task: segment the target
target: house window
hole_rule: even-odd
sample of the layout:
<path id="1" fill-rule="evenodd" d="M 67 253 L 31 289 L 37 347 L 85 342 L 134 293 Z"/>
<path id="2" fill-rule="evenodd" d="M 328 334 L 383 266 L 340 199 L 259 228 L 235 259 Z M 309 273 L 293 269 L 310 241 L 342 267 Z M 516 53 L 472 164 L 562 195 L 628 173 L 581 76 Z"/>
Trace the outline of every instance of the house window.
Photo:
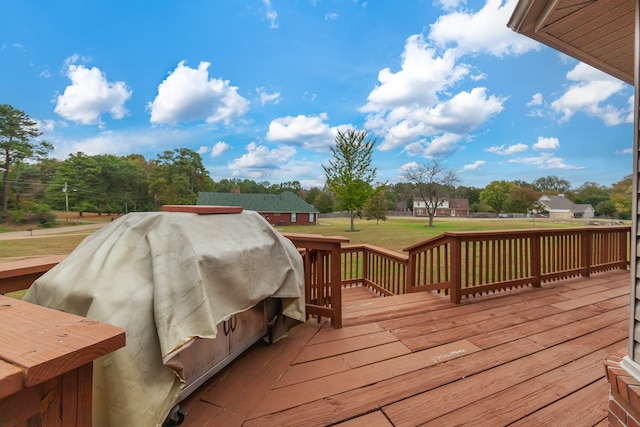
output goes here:
<path id="1" fill-rule="evenodd" d="M 293 212 L 292 214 L 291 212 L 291 222 L 293 223 L 297 222 L 297 213 Z"/>
<path id="2" fill-rule="evenodd" d="M 309 223 L 315 223 L 315 213 L 309 213 Z"/>

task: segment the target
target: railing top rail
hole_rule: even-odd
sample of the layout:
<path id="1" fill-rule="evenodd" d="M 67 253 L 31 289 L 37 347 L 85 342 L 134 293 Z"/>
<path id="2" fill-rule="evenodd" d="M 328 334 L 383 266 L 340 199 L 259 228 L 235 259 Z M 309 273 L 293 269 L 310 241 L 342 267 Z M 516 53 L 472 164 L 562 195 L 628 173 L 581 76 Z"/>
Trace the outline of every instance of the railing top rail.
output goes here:
<path id="1" fill-rule="evenodd" d="M 394 251 L 368 244 L 349 244 L 351 245 L 346 245 L 341 248 L 341 252 L 365 251 L 373 253 L 392 259 L 396 260 L 400 262 L 406 262 L 408 259 L 408 255 L 398 253 Z"/>
<path id="2" fill-rule="evenodd" d="M 544 235 L 577 234 L 589 231 L 599 231 L 603 232 L 610 231 L 630 231 L 630 225 L 612 225 L 608 226 L 590 226 L 576 227 L 554 228 L 519 229 L 501 230 L 460 231 L 448 231 L 444 232 L 440 235 L 415 244 L 403 249 L 406 252 L 415 252 L 415 249 L 422 248 L 426 246 L 434 246 L 440 243 L 444 243 L 448 239 L 452 238 L 459 239 L 474 239 L 490 237 L 491 238 L 498 238 L 511 236 Z M 437 242 L 441 240 L 444 242 Z"/>

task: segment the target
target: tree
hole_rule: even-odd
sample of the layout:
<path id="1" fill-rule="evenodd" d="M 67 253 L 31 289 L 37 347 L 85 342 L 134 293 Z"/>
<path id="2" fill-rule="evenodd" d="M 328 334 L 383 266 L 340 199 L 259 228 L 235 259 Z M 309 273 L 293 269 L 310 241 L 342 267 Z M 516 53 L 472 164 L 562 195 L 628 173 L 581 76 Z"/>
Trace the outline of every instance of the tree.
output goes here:
<path id="1" fill-rule="evenodd" d="M 610 200 L 610 190 L 608 187 L 600 185 L 594 182 L 586 182 L 576 189 L 569 192 L 567 195 L 571 201 L 577 204 L 591 204 L 594 208 L 602 202 Z"/>
<path id="2" fill-rule="evenodd" d="M 371 159 L 374 146 L 376 141 L 368 139 L 365 131 L 348 130 L 345 134 L 338 130 L 335 141 L 335 146 L 330 148 L 333 157 L 327 165 L 322 165 L 325 172 L 327 186 L 335 194 L 339 207 L 348 211 L 350 216 L 350 231 L 355 232 L 354 220 L 357 210 L 373 195 L 374 191 L 371 184 L 375 178 L 376 168 L 371 167 Z"/>
<path id="3" fill-rule="evenodd" d="M 426 208 L 426 212 L 429 218 L 428 226 L 433 228 L 433 221 L 437 208 L 443 205 L 445 199 L 453 190 L 459 179 L 456 172 L 447 169 L 437 161 L 433 160 L 430 164 L 415 164 L 405 169 L 402 176 L 413 184 L 415 193 L 425 204 Z"/>
<path id="4" fill-rule="evenodd" d="M 320 188 L 316 187 L 312 187 L 307 193 L 305 198 L 305 202 L 311 205 L 313 205 L 317 196 L 321 193 L 321 192 Z"/>
<path id="5" fill-rule="evenodd" d="M 542 194 L 537 192 L 533 188 L 517 186 L 514 186 L 511 190 L 509 196 L 505 202 L 505 208 L 511 212 L 526 213 L 534 209 L 536 203 Z"/>
<path id="6" fill-rule="evenodd" d="M 507 181 L 493 181 L 482 190 L 480 194 L 480 202 L 489 206 L 496 212 L 497 217 L 502 210 L 511 193 L 511 191 L 516 185 Z"/>
<path id="7" fill-rule="evenodd" d="M 368 220 L 372 219 L 376 219 L 376 224 L 378 224 L 380 220 L 386 221 L 386 216 L 388 209 L 388 200 L 386 196 L 383 192 L 379 192 L 375 195 L 366 202 L 364 208 L 365 218 Z"/>
<path id="8" fill-rule="evenodd" d="M 334 202 L 332 197 L 328 192 L 323 191 L 317 195 L 314 201 L 313 206 L 321 213 L 329 213 L 333 212 Z"/>
<path id="9" fill-rule="evenodd" d="M 29 159 L 40 159 L 45 157 L 54 148 L 48 143 L 43 141 L 37 142 L 31 141 L 41 135 L 37 128 L 37 123 L 29 118 L 23 111 L 14 108 L 6 103 L 0 106 L 0 156 L 4 156 L 4 158 L 0 157 L 3 170 L 2 205 L 2 219 L 8 218 L 9 172 L 11 165 Z"/>
<path id="10" fill-rule="evenodd" d="M 156 161 L 157 167 L 151 171 L 149 183 L 149 190 L 154 196 L 157 204 L 195 204 L 199 191 L 211 191 L 215 186 L 203 164 L 200 154 L 187 148 L 181 148 L 159 154 Z"/>
<path id="11" fill-rule="evenodd" d="M 621 219 L 631 219 L 633 195 L 633 179 L 631 174 L 629 174 L 620 181 L 613 184 L 611 192 L 611 201 L 615 206 L 617 214 Z"/>
<path id="12" fill-rule="evenodd" d="M 571 187 L 570 183 L 566 180 L 555 176 L 548 176 L 539 178 L 532 183 L 533 188 L 537 191 L 542 193 L 549 194 L 563 194 L 567 192 Z"/>

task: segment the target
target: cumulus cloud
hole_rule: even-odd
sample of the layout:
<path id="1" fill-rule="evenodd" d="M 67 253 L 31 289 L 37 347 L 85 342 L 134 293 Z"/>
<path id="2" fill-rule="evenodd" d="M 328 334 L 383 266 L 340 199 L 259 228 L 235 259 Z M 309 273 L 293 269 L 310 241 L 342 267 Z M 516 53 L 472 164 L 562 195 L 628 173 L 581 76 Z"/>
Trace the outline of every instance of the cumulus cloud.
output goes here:
<path id="1" fill-rule="evenodd" d="M 109 114 L 114 119 L 122 119 L 128 112 L 124 105 L 133 93 L 127 86 L 125 82 L 109 82 L 105 74 L 97 67 L 87 68 L 82 65 L 69 64 L 65 73 L 71 81 L 71 85 L 67 86 L 62 95 L 57 96 L 54 111 L 65 119 L 84 125 L 104 125 L 100 117 L 104 114 Z"/>
<path id="2" fill-rule="evenodd" d="M 479 81 L 486 77 L 482 72 L 471 72 L 471 67 L 460 60 L 461 53 L 469 53 L 457 48 L 439 49 L 421 33 L 409 37 L 406 41 L 399 71 L 393 72 L 388 67 L 379 72 L 378 83 L 368 95 L 366 104 L 359 109 L 366 114 L 365 129 L 383 137 L 379 149 L 384 151 L 401 148 L 411 155 L 421 154 L 431 157 L 445 156 L 455 151 L 459 141 L 493 117 L 503 111 L 506 98 L 488 93 L 487 88 L 479 87 L 455 92 L 455 88 L 466 79 L 472 82 Z M 436 25 L 429 37 L 440 34 L 437 40 L 447 46 L 447 36 Z M 489 15 L 487 5 L 476 19 L 489 19 L 481 14 Z"/>
<path id="3" fill-rule="evenodd" d="M 266 138 L 270 141 L 276 141 L 315 150 L 327 150 L 333 144 L 337 129 L 342 127 L 332 128 L 325 122 L 329 119 L 325 112 L 315 116 L 297 115 L 299 116 L 288 116 L 275 119 L 270 123 L 268 132 Z"/>
<path id="4" fill-rule="evenodd" d="M 238 88 L 230 85 L 228 80 L 209 78 L 208 70 L 210 63 L 201 61 L 197 69 L 189 68 L 183 60 L 177 67 L 158 87 L 158 96 L 146 106 L 151 112 L 150 122 L 154 124 L 175 124 L 179 122 L 190 122 L 203 119 L 209 124 L 221 122 L 228 125 L 248 111 L 249 101 L 238 94 Z"/>
<path id="5" fill-rule="evenodd" d="M 474 13 L 466 11 L 455 11 L 440 17 L 431 27 L 429 38 L 438 46 L 442 48 L 452 47 L 458 56 L 471 53 L 487 53 L 499 57 L 507 55 L 519 55 L 532 50 L 540 49 L 539 43 L 520 35 L 509 29 L 506 25 L 514 11 L 517 0 L 507 0 L 503 6 L 503 0 L 488 0 L 483 8 Z M 447 1 L 446 6 L 457 6 L 454 1 Z"/>
<path id="6" fill-rule="evenodd" d="M 560 144 L 558 138 L 554 137 L 538 137 L 537 142 L 531 147 L 535 150 L 554 150 L 559 148 Z"/>
<path id="7" fill-rule="evenodd" d="M 252 142 L 245 147 L 247 152 L 240 157 L 230 162 L 228 166 L 234 176 L 249 176 L 255 179 L 270 175 L 276 169 L 287 163 L 296 153 L 296 148 L 288 146 L 282 146 L 270 150 L 268 147 Z"/>
<path id="8" fill-rule="evenodd" d="M 632 122 L 632 116 L 628 107 L 620 110 L 610 103 L 605 103 L 614 95 L 619 94 L 628 87 L 622 82 L 584 63 L 578 63 L 572 70 L 567 73 L 567 79 L 576 83 L 571 84 L 564 94 L 551 103 L 552 110 L 561 115 L 560 122 L 568 122 L 577 112 L 583 112 L 590 116 L 599 118 L 608 126 L 612 126 Z"/>
<path id="9" fill-rule="evenodd" d="M 486 164 L 486 162 L 481 160 L 479 160 L 470 164 L 464 165 L 461 170 L 464 171 L 477 170 L 479 169 Z"/>
<path id="10" fill-rule="evenodd" d="M 339 17 L 339 16 L 337 13 L 333 12 L 331 13 L 329 13 L 325 14 L 325 18 L 323 18 L 327 21 L 337 21 Z"/>
<path id="11" fill-rule="evenodd" d="M 378 75 L 379 84 L 368 94 L 366 106 L 361 107 L 360 111 L 366 113 L 372 113 L 388 109 L 414 104 L 422 106 L 432 105 L 438 101 L 438 93 L 456 83 L 468 74 L 469 70 L 467 64 L 456 64 L 456 57 L 450 50 L 441 55 L 427 43 L 422 35 L 418 34 L 408 38 L 403 51 L 400 71 L 394 73 L 388 68 L 381 70 Z"/>
<path id="12" fill-rule="evenodd" d="M 503 155 L 509 155 L 521 152 L 528 150 L 528 146 L 525 144 L 519 143 L 517 144 L 511 145 L 507 147 L 503 145 L 497 146 L 493 146 L 489 147 L 486 151 L 494 154 Z"/>
<path id="13" fill-rule="evenodd" d="M 217 157 L 223 154 L 231 149 L 231 146 L 223 141 L 218 141 L 211 149 L 211 156 L 212 158 Z"/>
<path id="14" fill-rule="evenodd" d="M 280 92 L 268 93 L 266 91 L 263 87 L 258 87 L 260 88 L 255 89 L 259 96 L 261 105 L 264 105 L 268 103 L 278 104 L 280 101 Z"/>
<path id="15" fill-rule="evenodd" d="M 550 153 L 544 153 L 539 156 L 523 157 L 509 160 L 510 163 L 515 163 L 533 165 L 539 169 L 556 170 L 571 170 L 584 169 L 584 166 L 570 165 L 565 163 L 563 158 L 557 157 Z"/>

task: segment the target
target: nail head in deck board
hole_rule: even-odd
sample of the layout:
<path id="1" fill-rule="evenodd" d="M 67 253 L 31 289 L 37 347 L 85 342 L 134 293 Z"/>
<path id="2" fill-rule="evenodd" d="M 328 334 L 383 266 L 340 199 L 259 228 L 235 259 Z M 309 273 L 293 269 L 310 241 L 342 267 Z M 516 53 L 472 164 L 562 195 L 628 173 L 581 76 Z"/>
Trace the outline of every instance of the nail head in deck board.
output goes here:
<path id="1" fill-rule="evenodd" d="M 23 369 L 25 373 L 25 386 L 29 387 L 35 385 L 92 361 L 97 358 L 123 347 L 125 343 L 125 333 L 123 329 L 77 316 L 6 297 L 0 295 L 0 324 L 4 326 L 0 331 L 0 343 L 7 343 L 0 346 L 0 359 Z"/>

